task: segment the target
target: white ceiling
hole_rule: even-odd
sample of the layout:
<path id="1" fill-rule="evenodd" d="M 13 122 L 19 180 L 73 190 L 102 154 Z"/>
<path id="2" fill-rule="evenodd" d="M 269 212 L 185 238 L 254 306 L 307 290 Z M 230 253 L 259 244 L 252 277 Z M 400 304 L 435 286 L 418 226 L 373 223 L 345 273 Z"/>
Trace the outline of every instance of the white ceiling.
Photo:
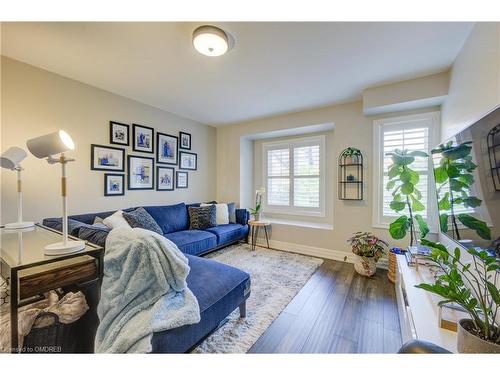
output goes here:
<path id="1" fill-rule="evenodd" d="M 7 56 L 204 123 L 218 126 L 268 116 L 307 109 L 360 98 L 363 89 L 375 85 L 413 78 L 445 70 L 450 67 L 471 29 L 472 23 L 217 23 L 235 39 L 235 47 L 224 56 L 212 58 L 198 54 L 191 46 L 191 33 L 200 23 L 121 23 L 2 23 L 2 54 Z"/>

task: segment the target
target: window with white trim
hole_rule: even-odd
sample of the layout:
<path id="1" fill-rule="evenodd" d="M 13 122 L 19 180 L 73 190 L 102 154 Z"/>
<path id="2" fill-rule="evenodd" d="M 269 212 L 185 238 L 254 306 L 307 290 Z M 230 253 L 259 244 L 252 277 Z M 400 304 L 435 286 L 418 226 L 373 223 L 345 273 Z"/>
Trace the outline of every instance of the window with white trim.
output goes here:
<path id="1" fill-rule="evenodd" d="M 297 215 L 318 216 L 325 216 L 325 159 L 325 135 L 311 137 L 290 139 L 285 141 L 269 142 L 263 143 L 263 169 L 264 173 L 263 180 L 266 186 L 266 192 L 264 204 L 264 211 Z"/>
<path id="2" fill-rule="evenodd" d="M 399 213 L 392 210 L 389 205 L 392 200 L 392 192 L 386 189 L 388 179 L 388 167 L 392 164 L 391 157 L 385 154 L 396 149 L 412 151 L 424 151 L 430 155 L 431 147 L 437 145 L 439 125 L 439 112 L 428 113 L 377 120 L 373 122 L 375 126 L 374 147 L 375 171 L 374 176 L 374 226 L 384 227 L 391 223 L 395 218 L 407 212 L 403 211 Z M 419 173 L 420 178 L 416 187 L 422 194 L 422 202 L 427 209 L 419 213 L 426 219 L 430 225 L 434 226 L 432 214 L 436 205 L 435 191 L 432 166 L 432 158 L 421 158 L 417 157 L 411 168 Z"/>

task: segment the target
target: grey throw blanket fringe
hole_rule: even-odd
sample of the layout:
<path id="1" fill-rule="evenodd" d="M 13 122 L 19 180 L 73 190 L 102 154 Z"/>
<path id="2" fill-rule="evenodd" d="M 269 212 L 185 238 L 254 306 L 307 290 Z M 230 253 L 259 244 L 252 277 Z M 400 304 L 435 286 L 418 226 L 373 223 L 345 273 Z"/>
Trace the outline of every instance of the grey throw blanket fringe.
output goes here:
<path id="1" fill-rule="evenodd" d="M 111 231 L 106 240 L 106 250 L 104 258 L 104 275 L 98 312 L 100 322 L 95 339 L 95 353 L 147 353 L 151 351 L 151 340 L 153 333 L 199 322 L 200 314 L 197 299 L 187 286 L 186 279 L 190 270 L 187 259 L 173 242 L 156 233 L 138 228 L 118 228 Z"/>

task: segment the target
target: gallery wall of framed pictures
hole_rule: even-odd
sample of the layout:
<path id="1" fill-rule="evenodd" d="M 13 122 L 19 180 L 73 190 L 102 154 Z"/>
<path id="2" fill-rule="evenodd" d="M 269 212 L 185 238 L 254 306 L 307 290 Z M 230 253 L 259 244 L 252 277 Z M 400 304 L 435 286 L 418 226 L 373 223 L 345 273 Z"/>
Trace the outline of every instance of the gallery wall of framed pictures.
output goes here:
<path id="1" fill-rule="evenodd" d="M 91 144 L 91 170 L 110 172 L 104 174 L 104 196 L 123 196 L 126 190 L 143 190 L 172 191 L 176 189 L 187 189 L 189 178 L 188 171 L 196 171 L 198 167 L 197 153 L 192 152 L 192 137 L 190 133 L 180 131 L 177 136 L 156 131 L 153 127 L 135 123 L 130 124 L 114 121 L 109 121 L 109 144 L 123 147 L 118 147 L 99 144 Z M 132 148 L 133 154 L 127 152 L 128 147 Z M 127 156 L 127 167 L 125 171 L 125 156 Z M 142 153 L 150 154 L 149 156 L 137 154 Z"/>

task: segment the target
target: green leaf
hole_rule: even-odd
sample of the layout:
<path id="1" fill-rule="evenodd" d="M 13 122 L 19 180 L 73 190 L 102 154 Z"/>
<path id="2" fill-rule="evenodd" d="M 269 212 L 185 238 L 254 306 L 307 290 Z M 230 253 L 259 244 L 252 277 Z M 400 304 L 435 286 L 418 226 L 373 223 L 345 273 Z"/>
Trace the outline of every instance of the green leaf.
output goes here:
<path id="1" fill-rule="evenodd" d="M 414 157 L 428 157 L 428 154 L 426 152 L 420 151 L 412 151 L 407 154 Z"/>
<path id="2" fill-rule="evenodd" d="M 422 194 L 415 186 L 414 191 L 413 193 L 417 199 L 420 200 L 422 199 Z"/>
<path id="3" fill-rule="evenodd" d="M 445 214 L 440 214 L 439 218 L 440 224 L 440 226 L 441 232 L 446 233 L 448 230 L 448 214 L 444 213 Z"/>
<path id="4" fill-rule="evenodd" d="M 458 176 L 458 179 L 462 182 L 469 187 L 474 183 L 474 179 L 473 175 L 469 174 L 462 174 Z"/>
<path id="5" fill-rule="evenodd" d="M 409 182 L 406 182 L 402 184 L 401 188 L 401 192 L 406 195 L 410 195 L 414 190 L 414 186 L 413 184 Z"/>
<path id="6" fill-rule="evenodd" d="M 420 214 L 417 214 L 416 213 L 415 218 L 418 224 L 421 238 L 425 238 L 426 236 L 429 232 L 429 228 L 427 224 Z"/>
<path id="7" fill-rule="evenodd" d="M 482 202 L 482 200 L 476 197 L 471 197 L 473 196 L 462 199 L 465 205 L 465 206 L 473 208 L 480 206 Z"/>
<path id="8" fill-rule="evenodd" d="M 441 200 L 439 200 L 438 207 L 439 210 L 442 211 L 446 211 L 451 209 L 450 194 L 449 192 L 446 192 Z"/>
<path id="9" fill-rule="evenodd" d="M 463 143 L 461 144 L 444 151 L 442 153 L 444 157 L 450 160 L 456 160 L 461 159 L 465 157 L 471 153 L 472 147 L 466 144 L 467 143 Z"/>
<path id="10" fill-rule="evenodd" d="M 412 195 L 411 197 L 412 203 L 412 207 L 413 211 L 417 212 L 426 210 L 425 209 L 425 206 L 418 200 Z"/>
<path id="11" fill-rule="evenodd" d="M 396 183 L 396 180 L 392 180 L 388 182 L 386 186 L 386 189 L 389 190 L 393 189 Z"/>
<path id="12" fill-rule="evenodd" d="M 389 231 L 393 239 L 401 239 L 405 237 L 408 229 L 409 229 L 410 225 L 408 217 L 405 215 L 403 215 L 397 219 L 392 223 L 390 225 Z"/>
<path id="13" fill-rule="evenodd" d="M 398 154 L 394 153 L 392 156 L 393 163 L 396 165 L 401 166 L 405 166 L 411 164 L 415 161 L 415 158 L 412 156 Z"/>
<path id="14" fill-rule="evenodd" d="M 390 208 L 395 211 L 398 212 L 404 210 L 406 203 L 404 202 L 396 201 L 392 201 L 390 204 Z"/>
<path id="15" fill-rule="evenodd" d="M 462 189 L 467 187 L 464 183 L 456 179 L 450 179 L 449 181 L 451 190 L 455 191 L 460 192 Z"/>
<path id="16" fill-rule="evenodd" d="M 435 181 L 440 184 L 445 182 L 448 178 L 448 175 L 444 166 L 441 166 L 434 169 Z"/>
<path id="17" fill-rule="evenodd" d="M 446 168 L 447 174 L 449 178 L 455 178 L 460 176 L 460 172 L 458 168 L 452 164 L 448 164 Z"/>
<path id="18" fill-rule="evenodd" d="M 389 169 L 388 174 L 389 179 L 391 179 L 399 175 L 400 171 L 400 167 L 398 165 L 394 165 Z"/>
<path id="19" fill-rule="evenodd" d="M 459 221 L 468 228 L 476 231 L 477 234 L 482 238 L 486 240 L 491 240 L 491 231 L 488 227 L 486 223 L 482 221 L 477 219 L 470 215 L 461 213 L 458 216 Z"/>
<path id="20" fill-rule="evenodd" d="M 397 194 L 393 196 L 393 200 L 399 202 L 403 201 L 402 200 L 402 198 L 401 194 Z"/>
<path id="21" fill-rule="evenodd" d="M 486 281 L 488 290 L 490 293 L 492 299 L 495 304 L 500 304 L 500 293 L 498 288 L 492 283 L 488 281 Z"/>

